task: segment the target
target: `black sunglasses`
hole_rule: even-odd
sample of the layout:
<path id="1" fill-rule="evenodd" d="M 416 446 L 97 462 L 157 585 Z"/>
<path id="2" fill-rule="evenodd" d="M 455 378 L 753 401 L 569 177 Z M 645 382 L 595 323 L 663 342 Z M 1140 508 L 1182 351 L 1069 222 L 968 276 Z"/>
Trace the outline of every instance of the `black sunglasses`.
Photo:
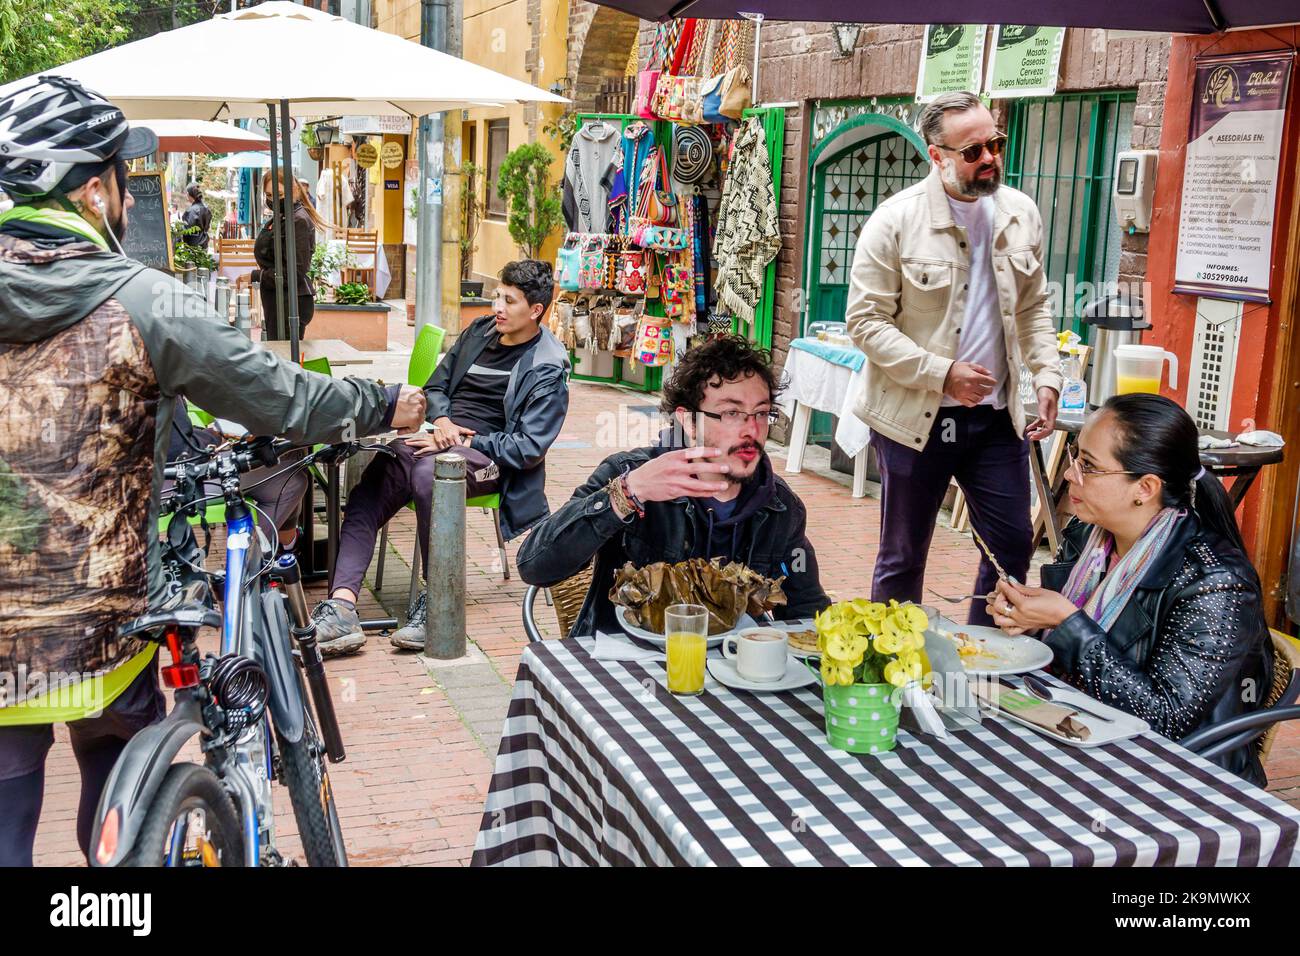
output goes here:
<path id="1" fill-rule="evenodd" d="M 1007 141 L 1007 135 L 999 134 L 987 142 L 973 144 L 959 149 L 940 144 L 935 144 L 942 149 L 959 153 L 965 162 L 972 164 L 978 161 L 986 148 L 994 158 L 1001 156 Z"/>

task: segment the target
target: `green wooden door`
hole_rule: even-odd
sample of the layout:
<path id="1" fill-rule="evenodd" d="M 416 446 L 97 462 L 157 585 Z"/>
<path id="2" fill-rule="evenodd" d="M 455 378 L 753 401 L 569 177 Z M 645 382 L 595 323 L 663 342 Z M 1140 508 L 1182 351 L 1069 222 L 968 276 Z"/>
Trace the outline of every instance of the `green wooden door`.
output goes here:
<path id="1" fill-rule="evenodd" d="M 867 218 L 883 200 L 925 178 L 929 170 L 929 160 L 910 139 L 897 132 L 886 132 L 852 144 L 836 152 L 814 169 L 812 197 L 811 253 L 809 259 L 809 321 L 844 321 L 850 274 L 857 237 Z"/>

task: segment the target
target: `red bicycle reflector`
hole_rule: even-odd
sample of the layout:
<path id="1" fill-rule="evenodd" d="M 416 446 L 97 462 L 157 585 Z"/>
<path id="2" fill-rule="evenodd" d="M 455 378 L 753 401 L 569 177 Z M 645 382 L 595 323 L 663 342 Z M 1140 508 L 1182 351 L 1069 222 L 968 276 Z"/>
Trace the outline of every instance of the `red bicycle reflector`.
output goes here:
<path id="1" fill-rule="evenodd" d="M 101 865 L 108 865 L 116 853 L 119 838 L 120 816 L 120 808 L 115 806 L 109 811 L 100 828 L 100 838 L 95 854 L 97 862 Z"/>
<path id="2" fill-rule="evenodd" d="M 160 670 L 165 686 L 172 689 L 187 688 L 199 685 L 199 669 L 197 664 L 189 663 L 178 663 L 163 667 Z"/>

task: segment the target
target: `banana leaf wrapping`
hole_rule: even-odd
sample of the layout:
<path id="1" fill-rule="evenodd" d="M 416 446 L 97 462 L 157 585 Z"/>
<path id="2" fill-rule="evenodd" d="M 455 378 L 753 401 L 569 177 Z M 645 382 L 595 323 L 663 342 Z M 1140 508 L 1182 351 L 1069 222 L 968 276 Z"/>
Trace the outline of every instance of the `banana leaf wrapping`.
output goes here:
<path id="1" fill-rule="evenodd" d="M 766 612 L 786 604 L 786 597 L 781 587 L 782 577 L 771 579 L 757 573 L 741 563 L 722 564 L 721 559 L 694 558 L 672 565 L 659 562 L 638 569 L 628 562 L 616 574 L 609 596 L 612 602 L 628 609 L 628 622 L 653 633 L 664 633 L 665 609 L 674 604 L 696 604 L 704 606 L 709 612 L 709 634 L 715 635 L 732 629 L 745 611 L 756 620 Z"/>

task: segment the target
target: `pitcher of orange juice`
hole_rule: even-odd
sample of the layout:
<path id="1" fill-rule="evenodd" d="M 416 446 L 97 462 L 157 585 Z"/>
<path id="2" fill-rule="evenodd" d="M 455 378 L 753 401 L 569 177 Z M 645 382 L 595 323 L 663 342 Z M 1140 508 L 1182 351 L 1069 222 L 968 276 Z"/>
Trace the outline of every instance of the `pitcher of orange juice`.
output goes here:
<path id="1" fill-rule="evenodd" d="M 1118 394 L 1139 393 L 1159 394 L 1164 364 L 1168 360 L 1170 370 L 1169 385 L 1171 389 L 1177 389 L 1178 361 L 1175 354 L 1155 346 L 1127 344 L 1116 347 L 1114 353 L 1116 360 L 1116 390 Z"/>
<path id="2" fill-rule="evenodd" d="M 665 626 L 667 669 L 667 684 L 669 692 L 680 695 L 699 695 L 704 689 L 705 662 L 707 646 L 708 612 L 704 606 L 689 604 L 670 605 L 665 611 Z"/>

